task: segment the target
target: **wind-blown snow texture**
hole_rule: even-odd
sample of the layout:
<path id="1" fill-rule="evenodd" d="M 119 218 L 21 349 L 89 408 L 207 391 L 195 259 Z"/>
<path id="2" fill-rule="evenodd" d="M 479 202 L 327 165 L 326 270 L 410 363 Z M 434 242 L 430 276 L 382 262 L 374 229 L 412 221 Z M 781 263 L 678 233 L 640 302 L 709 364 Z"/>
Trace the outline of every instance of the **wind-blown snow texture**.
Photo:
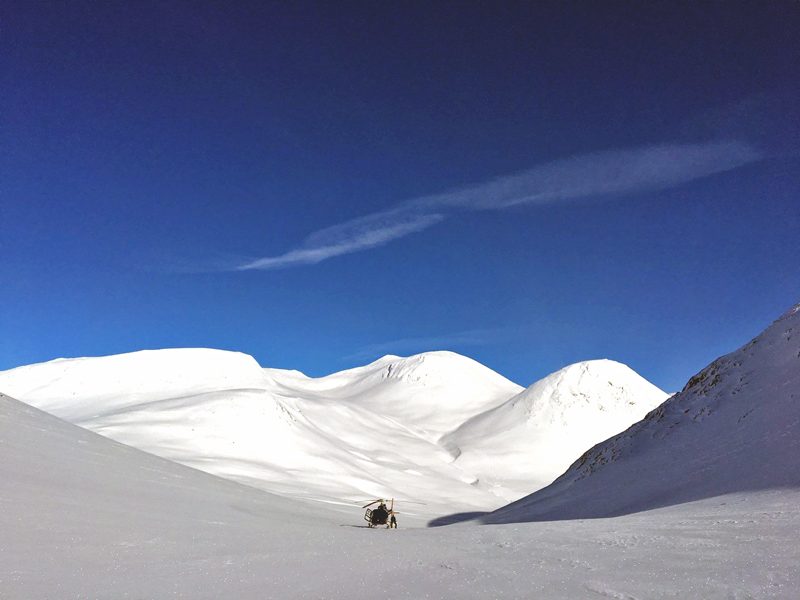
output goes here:
<path id="1" fill-rule="evenodd" d="M 337 502 L 379 497 L 395 497 L 427 503 L 420 510 L 433 517 L 461 510 L 493 510 L 551 482 L 588 447 L 633 423 L 665 398 L 665 394 L 622 365 L 609 361 L 594 361 L 571 366 L 524 390 L 476 361 L 450 352 L 433 352 L 405 358 L 387 356 L 369 365 L 314 380 L 296 371 L 262 369 L 250 356 L 209 349 L 148 351 L 109 357 L 52 361 L 0 373 L 0 389 L 67 420 L 124 443 L 201 470 L 287 496 Z"/>
<path id="2" fill-rule="evenodd" d="M 684 389 L 624 432 L 590 449 L 551 485 L 484 518 L 487 523 L 607 517 L 735 493 L 775 489 L 800 490 L 800 307 L 799 303 L 741 349 L 718 359 L 690 379 Z"/>

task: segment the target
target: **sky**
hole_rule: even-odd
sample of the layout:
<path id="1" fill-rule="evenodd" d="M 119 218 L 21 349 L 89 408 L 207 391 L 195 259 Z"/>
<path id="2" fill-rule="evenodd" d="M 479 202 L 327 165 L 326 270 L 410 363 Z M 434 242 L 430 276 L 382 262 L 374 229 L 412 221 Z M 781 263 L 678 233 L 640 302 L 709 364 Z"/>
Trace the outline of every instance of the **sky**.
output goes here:
<path id="1" fill-rule="evenodd" d="M 5 3 L 0 18 L 0 370 L 61 357 L 95 356 L 164 347 L 207 347 L 246 352 L 267 367 L 292 368 L 314 377 L 364 364 L 385 355 L 448 349 L 469 356 L 524 386 L 574 361 L 607 358 L 623 362 L 666 391 L 675 391 L 713 359 L 744 344 L 800 299 L 800 72 L 800 11 L 794 1 L 728 6 L 710 2 L 699 6 L 570 3 L 225 3 Z"/>

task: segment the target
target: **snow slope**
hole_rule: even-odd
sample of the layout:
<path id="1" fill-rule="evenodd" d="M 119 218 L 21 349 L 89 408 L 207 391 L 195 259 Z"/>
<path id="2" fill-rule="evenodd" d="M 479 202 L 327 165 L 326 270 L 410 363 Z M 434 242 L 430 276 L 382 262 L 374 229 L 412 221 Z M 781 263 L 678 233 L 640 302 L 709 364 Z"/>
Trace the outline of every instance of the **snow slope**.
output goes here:
<path id="1" fill-rule="evenodd" d="M 601 597 L 630 598 L 791 598 L 800 586 L 800 551 L 796 542 L 800 519 L 796 497 L 781 491 L 725 497 L 724 501 L 699 503 L 608 520 L 406 529 L 404 516 L 399 531 L 373 530 L 359 527 L 363 510 L 291 501 L 211 476 L 124 446 L 0 395 L 0 596 L 5 600 L 73 600 L 93 598 L 289 600 L 311 598 L 360 600 L 378 598 L 549 598 L 553 600 Z"/>
<path id="2" fill-rule="evenodd" d="M 157 399 L 182 397 L 214 391 L 236 389 L 263 389 L 271 383 L 269 377 L 252 357 L 244 354 L 206 349 L 166 349 L 100 357 L 53 360 L 49 362 L 21 367 L 0 373 L 0 390 L 19 398 L 24 398 L 25 402 L 73 422 L 86 421 L 95 415 L 139 405 Z"/>
<path id="3" fill-rule="evenodd" d="M 620 431 L 644 417 L 646 413 L 666 400 L 667 395 L 626 366 L 610 360 L 594 360 L 571 365 L 539 381 L 503 404 L 471 419 L 442 440 L 457 458 L 455 464 L 478 477 L 487 484 L 501 488 L 510 502 L 533 489 L 538 489 L 553 481 L 586 449 Z"/>
<path id="4" fill-rule="evenodd" d="M 405 358 L 388 356 L 366 366 L 315 379 L 293 370 L 263 369 L 248 355 L 221 351 L 194 349 L 150 351 L 93 359 L 59 360 L 0 373 L 0 389 L 65 419 L 129 445 L 229 479 L 288 496 L 337 502 L 379 497 L 394 497 L 425 502 L 430 516 L 468 510 L 491 510 L 549 483 L 589 446 L 634 422 L 665 396 L 625 367 L 609 361 L 586 362 L 564 370 L 524 390 L 479 363 L 450 352 L 433 352 Z"/>
<path id="5" fill-rule="evenodd" d="M 452 464 L 452 457 L 434 441 L 451 421 L 454 427 L 477 412 L 496 405 L 522 389 L 473 360 L 446 351 L 407 358 L 388 357 L 361 368 L 314 380 L 297 372 L 263 369 L 250 357 L 239 353 L 197 349 L 140 352 L 110 357 L 62 360 L 15 369 L 0 374 L 0 388 L 42 409 L 111 438 L 183 464 L 244 483 L 286 495 L 332 501 L 385 497 L 424 500 L 433 512 L 449 512 L 455 507 L 496 508 L 503 500 L 473 484 L 475 478 Z"/>
<path id="6" fill-rule="evenodd" d="M 364 407 L 425 432 L 426 436 L 433 440 L 454 429 L 472 416 L 499 405 L 520 391 L 521 387 L 474 360 L 451 352 L 440 351 L 424 353 L 406 358 L 388 355 L 368 365 L 316 379 L 308 378 L 298 373 L 266 369 L 264 370 L 299 396 L 313 394 L 320 398 L 333 399 Z"/>
<path id="7" fill-rule="evenodd" d="M 684 389 L 624 432 L 592 448 L 571 466 L 569 470 L 550 486 L 488 516 L 486 522 L 501 522 L 602 517 L 623 514 L 741 492 L 780 489 L 800 491 L 800 307 L 799 303 L 741 349 L 718 359 L 689 380 Z"/>

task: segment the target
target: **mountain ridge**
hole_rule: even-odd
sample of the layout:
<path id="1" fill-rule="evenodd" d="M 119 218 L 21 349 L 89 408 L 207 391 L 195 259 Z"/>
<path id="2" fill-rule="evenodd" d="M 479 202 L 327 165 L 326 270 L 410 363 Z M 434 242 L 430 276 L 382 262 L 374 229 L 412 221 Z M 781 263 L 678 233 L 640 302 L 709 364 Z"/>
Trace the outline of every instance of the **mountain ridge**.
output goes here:
<path id="1" fill-rule="evenodd" d="M 469 443 L 454 453 L 447 437 L 469 422 L 500 409 L 513 398 L 526 398 L 524 389 L 472 359 L 447 351 L 425 353 L 404 358 L 388 355 L 368 365 L 314 379 L 294 370 L 261 368 L 252 357 L 239 353 L 204 349 L 172 350 L 43 363 L 0 373 L 0 388 L 84 427 L 143 450 L 239 482 L 293 497 L 326 499 L 400 496 L 429 503 L 436 511 L 455 506 L 492 510 L 550 482 L 590 444 L 584 440 L 565 445 L 543 425 L 537 431 L 541 442 L 537 447 L 522 444 L 519 449 L 498 446 L 490 476 L 476 468 L 468 461 Z M 490 418 L 483 429 L 472 427 L 472 438 L 501 440 L 502 432 Z M 548 463 L 547 473 L 530 474 L 530 463 Z M 597 377 L 613 380 L 606 363 L 600 361 Z M 621 412 L 627 426 L 636 416 Z M 565 372 L 576 373 L 587 367 L 565 368 Z M 614 388 L 606 383 L 600 396 Z M 572 412 L 561 419 L 572 420 Z"/>
<path id="2" fill-rule="evenodd" d="M 796 304 L 746 345 L 719 358 L 690 378 L 683 389 L 623 432 L 592 447 L 552 484 L 483 518 L 485 523 L 607 517 L 739 492 L 780 488 L 800 488 L 800 318 L 800 304 Z"/>

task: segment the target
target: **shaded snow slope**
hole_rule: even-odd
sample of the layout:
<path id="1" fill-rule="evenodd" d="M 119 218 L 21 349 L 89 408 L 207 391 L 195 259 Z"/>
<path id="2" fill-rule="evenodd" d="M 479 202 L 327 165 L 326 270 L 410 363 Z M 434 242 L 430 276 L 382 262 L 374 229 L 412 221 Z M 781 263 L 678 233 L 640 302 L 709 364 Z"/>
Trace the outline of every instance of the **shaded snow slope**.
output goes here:
<path id="1" fill-rule="evenodd" d="M 387 496 L 425 502 L 427 514 L 433 516 L 466 510 L 492 510 L 548 483 L 590 445 L 635 421 L 640 415 L 627 404 L 631 395 L 638 397 L 646 386 L 628 369 L 624 378 L 614 374 L 611 361 L 565 369 L 520 394 L 523 389 L 471 359 L 449 352 L 434 352 L 403 358 L 388 356 L 366 366 L 315 379 L 294 371 L 261 368 L 249 355 L 222 351 L 191 349 L 140 352 L 108 357 L 53 361 L 0 373 L 0 390 L 91 430 L 142 450 L 242 483 L 287 496 L 338 502 Z M 587 415 L 593 415 L 596 431 L 590 431 Z"/>
<path id="2" fill-rule="evenodd" d="M 238 504 L 243 511 L 257 511 L 260 517 L 274 522 L 304 522 L 303 513 L 313 509 L 330 522 L 338 521 L 338 513 L 330 508 L 290 500 L 242 485 L 189 468 L 106 438 L 0 393 L 0 468 L 4 485 L 2 499 L 19 506 L 28 503 L 27 510 L 55 522 L 63 519 L 82 518 L 92 514 L 86 506 L 89 497 L 94 497 L 92 510 L 111 511 L 114 504 L 125 505 L 135 496 L 142 513 L 129 513 L 127 521 L 158 514 L 165 524 L 180 513 L 194 517 L 205 512 L 207 520 L 216 511 Z M 33 534 L 45 524 L 40 523 L 27 532 Z M 56 494 L 38 493 L 51 489 L 60 491 Z M 102 503 L 109 503 L 105 508 L 98 508 Z"/>
<path id="3" fill-rule="evenodd" d="M 596 360 L 573 364 L 537 382 L 507 402 L 468 421 L 442 440 L 457 458 L 455 464 L 478 477 L 485 484 L 503 489 L 510 500 L 549 484 L 589 447 L 625 429 L 667 398 L 667 394 L 651 384 L 625 365 L 609 360 Z"/>
<path id="4" fill-rule="evenodd" d="M 800 586 L 800 550 L 796 542 L 800 519 L 796 497 L 780 492 L 730 496 L 723 501 L 699 503 L 607 520 L 407 530 L 408 516 L 403 514 L 399 531 L 360 529 L 362 510 L 291 501 L 192 470 L 124 446 L 0 395 L 0 541 L 0 595 L 5 600 L 74 600 L 90 598 L 211 599 L 232 598 L 243 600 L 324 598 L 356 600 L 379 598 L 547 598 L 555 600 L 595 597 L 638 598 L 790 598 Z"/>
<path id="5" fill-rule="evenodd" d="M 501 522 L 599 517 L 623 514 L 739 492 L 784 488 L 800 490 L 800 307 L 799 303 L 743 348 L 718 359 L 690 379 L 682 391 L 622 433 L 599 444 L 587 452 L 550 486 L 489 515 L 486 522 Z"/>
<path id="6" fill-rule="evenodd" d="M 320 522 L 340 522 L 341 515 L 326 507 L 295 502 L 203 473 L 118 443 L 64 421 L 0 393 L 0 475 L 3 516 L 0 520 L 0 595 L 4 598 L 67 598 L 65 590 L 76 588 L 95 598 L 94 589 L 104 589 L 107 596 L 117 575 L 129 564 L 151 563 L 154 567 L 167 556 L 181 556 L 177 563 L 157 576 L 153 568 L 150 582 L 141 582 L 157 597 L 170 588 L 170 579 L 198 568 L 214 554 L 207 540 L 217 538 L 232 543 L 235 535 L 227 529 L 241 530 L 256 526 L 269 530 L 276 540 L 290 541 L 289 531 L 301 526 L 311 510 Z M 254 551 L 259 548 L 253 539 L 241 541 Z M 112 597 L 123 597 L 123 590 L 116 589 Z M 205 539 L 203 551 L 195 544 Z M 102 586 L 97 578 L 106 580 Z"/>

